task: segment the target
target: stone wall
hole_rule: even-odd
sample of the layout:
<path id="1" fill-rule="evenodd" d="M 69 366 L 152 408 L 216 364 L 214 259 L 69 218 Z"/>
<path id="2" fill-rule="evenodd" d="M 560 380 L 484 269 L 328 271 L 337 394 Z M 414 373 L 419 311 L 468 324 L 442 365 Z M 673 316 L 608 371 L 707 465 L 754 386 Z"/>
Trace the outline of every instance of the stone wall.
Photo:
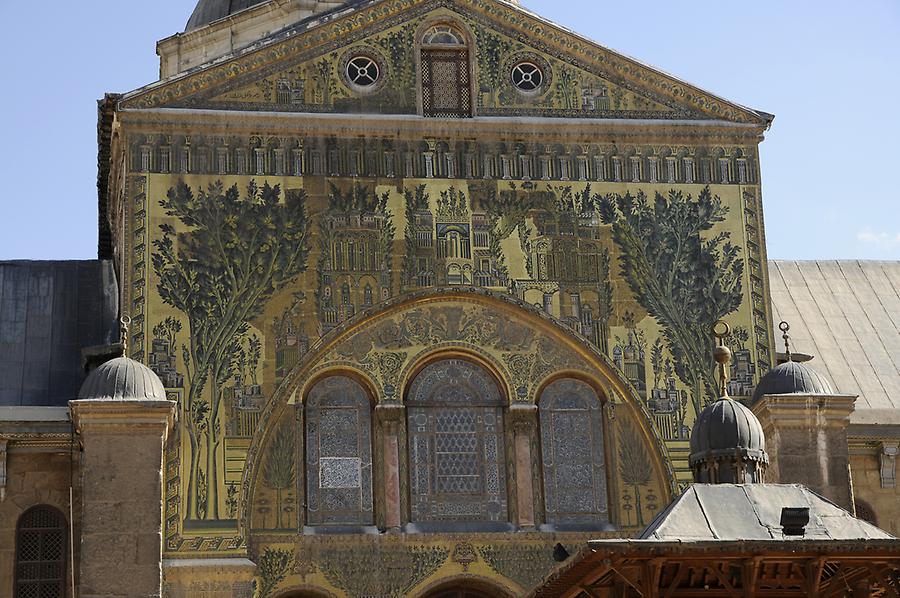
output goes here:
<path id="1" fill-rule="evenodd" d="M 59 510 L 69 520 L 69 497 L 70 475 L 73 465 L 75 480 L 78 475 L 77 462 L 73 464 L 68 453 L 20 452 L 11 446 L 11 450 L 7 455 L 7 481 L 5 498 L 0 503 L 0 596 L 13 596 L 14 568 L 16 553 L 16 528 L 19 518 L 26 510 L 37 505 L 49 505 Z M 79 526 L 78 516 L 79 508 L 76 502 L 76 531 Z M 77 567 L 79 547 L 76 542 L 75 553 Z M 77 493 L 75 497 L 77 502 L 80 498 Z M 67 575 L 71 574 L 67 566 Z"/>
<path id="2" fill-rule="evenodd" d="M 850 462 L 853 481 L 853 490 L 857 508 L 857 516 L 870 521 L 883 529 L 896 536 L 900 533 L 900 487 L 895 482 L 892 487 L 883 475 L 880 446 L 851 446 Z"/>

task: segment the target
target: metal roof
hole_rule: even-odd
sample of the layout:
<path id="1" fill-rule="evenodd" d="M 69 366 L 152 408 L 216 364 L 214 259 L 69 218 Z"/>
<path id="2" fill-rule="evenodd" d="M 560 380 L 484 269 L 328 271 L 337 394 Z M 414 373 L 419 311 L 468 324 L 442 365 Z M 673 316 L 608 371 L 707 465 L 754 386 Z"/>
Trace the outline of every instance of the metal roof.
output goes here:
<path id="1" fill-rule="evenodd" d="M 694 484 L 663 511 L 640 536 L 642 540 L 696 542 L 708 541 L 783 540 L 853 540 L 892 539 L 890 534 L 860 519 L 801 485 L 761 484 Z M 780 520 L 783 507 L 808 507 L 810 519 L 803 536 L 788 536 L 783 534 Z"/>
<path id="2" fill-rule="evenodd" d="M 264 2 L 269 0 L 199 0 L 187 24 L 185 31 L 190 31 L 199 28 L 212 22 L 232 14 Z"/>
<path id="3" fill-rule="evenodd" d="M 0 263 L 0 406 L 63 406 L 76 397 L 84 376 L 81 361 L 81 348 L 110 343 L 118 338 L 116 319 L 118 306 L 117 289 L 111 261 L 61 261 L 41 262 L 15 261 Z"/>
<path id="4" fill-rule="evenodd" d="M 770 261 L 769 266 L 771 298 L 775 322 L 786 320 L 791 326 L 792 345 L 800 352 L 815 355 L 811 366 L 831 380 L 838 393 L 860 395 L 850 422 L 890 424 L 900 423 L 900 261 Z"/>

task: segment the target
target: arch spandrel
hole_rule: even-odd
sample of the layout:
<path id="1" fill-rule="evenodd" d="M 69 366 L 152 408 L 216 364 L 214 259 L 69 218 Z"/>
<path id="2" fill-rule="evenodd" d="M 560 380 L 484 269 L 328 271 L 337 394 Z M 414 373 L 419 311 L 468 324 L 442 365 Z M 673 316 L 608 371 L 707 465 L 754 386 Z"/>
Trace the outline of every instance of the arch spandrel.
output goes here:
<path id="1" fill-rule="evenodd" d="M 604 405 L 609 430 L 607 443 L 610 477 L 610 513 L 615 524 L 622 528 L 634 528 L 649 522 L 652 514 L 648 507 L 665 505 L 674 492 L 675 478 L 663 443 L 639 397 L 612 362 L 579 335 L 548 314 L 524 302 L 482 290 L 441 289 L 398 298 L 360 314 L 321 339 L 285 379 L 260 420 L 268 423 L 252 440 L 244 475 L 241 527 L 245 538 L 251 536 L 249 514 L 265 463 L 265 455 L 279 426 L 295 420 L 297 407 L 303 400 L 311 382 L 328 373 L 341 371 L 369 382 L 379 404 L 402 404 L 404 389 L 423 361 L 456 352 L 477 356 L 498 376 L 510 403 L 536 404 L 542 389 L 560 377 L 573 377 L 593 386 Z M 287 404 L 292 396 L 297 405 Z"/>

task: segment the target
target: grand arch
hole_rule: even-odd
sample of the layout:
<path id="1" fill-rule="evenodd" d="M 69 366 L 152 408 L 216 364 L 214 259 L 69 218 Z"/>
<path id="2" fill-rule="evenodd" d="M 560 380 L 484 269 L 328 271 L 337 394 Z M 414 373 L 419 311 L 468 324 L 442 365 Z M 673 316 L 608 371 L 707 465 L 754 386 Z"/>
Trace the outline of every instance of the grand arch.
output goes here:
<path id="1" fill-rule="evenodd" d="M 663 444 L 638 396 L 607 357 L 547 313 L 518 300 L 484 291 L 441 289 L 400 297 L 354 319 L 325 336 L 289 374 L 262 415 L 262 429 L 251 444 L 242 489 L 241 531 L 256 553 L 290 555 L 295 570 L 307 561 L 310 574 L 323 575 L 330 586 L 353 594 L 351 570 L 373 570 L 366 593 L 419 592 L 452 564 L 484 563 L 490 573 L 511 577 L 523 589 L 528 586 L 531 567 L 520 565 L 533 554 L 545 559 L 546 531 L 568 531 L 550 513 L 551 464 L 542 459 L 542 432 L 550 427 L 538 410 L 555 408 L 552 395 L 560 388 L 579 389 L 586 416 L 602 436 L 605 525 L 592 530 L 591 537 L 633 535 L 673 496 L 674 478 Z M 498 471 L 504 475 L 506 504 L 498 517 L 470 522 L 450 521 L 450 532 L 469 535 L 449 542 L 431 531 L 449 531 L 422 525 L 412 503 L 410 433 L 406 414 L 415 406 L 408 402 L 411 387 L 438 365 L 456 361 L 484 373 L 481 386 L 495 385 L 499 401 L 495 411 L 503 421 Z M 304 446 L 329 433 L 338 439 L 350 437 L 348 420 L 361 427 L 360 438 L 371 434 L 371 454 L 358 442 L 337 442 L 338 450 L 328 453 L 328 466 L 306 460 L 315 451 Z M 333 423 L 324 424 L 322 387 L 352 389 Z M 341 505 L 330 529 L 320 528 L 324 519 L 311 505 Z M 323 479 L 336 480 L 326 495 L 313 495 Z M 305 544 L 303 539 L 310 534 L 330 533 L 329 540 Z M 341 538 L 352 538 L 352 549 L 341 545 Z M 391 530 L 410 532 L 406 535 L 382 534 Z M 515 562 L 506 554 L 518 550 Z M 371 492 L 361 481 L 371 479 Z M 353 517 L 341 519 L 345 510 Z"/>

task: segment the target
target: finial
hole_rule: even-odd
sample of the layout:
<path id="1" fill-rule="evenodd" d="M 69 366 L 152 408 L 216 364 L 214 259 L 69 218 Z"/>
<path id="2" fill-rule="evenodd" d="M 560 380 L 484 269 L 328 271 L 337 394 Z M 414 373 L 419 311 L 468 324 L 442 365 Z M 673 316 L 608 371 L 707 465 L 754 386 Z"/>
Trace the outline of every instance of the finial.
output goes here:
<path id="1" fill-rule="evenodd" d="M 731 360 L 732 353 L 725 344 L 725 339 L 731 332 L 731 328 L 724 320 L 719 320 L 713 324 L 712 332 L 718 343 L 714 353 L 715 360 L 718 364 L 719 374 L 719 389 L 721 398 L 730 399 L 727 390 L 728 372 L 727 367 Z"/>
<path id="2" fill-rule="evenodd" d="M 788 361 L 792 361 L 792 356 L 790 348 L 790 336 L 789 334 L 790 326 L 787 321 L 783 321 L 779 324 L 779 328 L 783 333 L 782 338 L 784 339 L 786 356 Z"/>
<path id="3" fill-rule="evenodd" d="M 132 321 L 131 317 L 125 315 L 120 318 L 120 332 L 122 348 L 122 352 L 123 356 L 127 356 L 128 335 L 129 331 L 129 327 Z"/>

